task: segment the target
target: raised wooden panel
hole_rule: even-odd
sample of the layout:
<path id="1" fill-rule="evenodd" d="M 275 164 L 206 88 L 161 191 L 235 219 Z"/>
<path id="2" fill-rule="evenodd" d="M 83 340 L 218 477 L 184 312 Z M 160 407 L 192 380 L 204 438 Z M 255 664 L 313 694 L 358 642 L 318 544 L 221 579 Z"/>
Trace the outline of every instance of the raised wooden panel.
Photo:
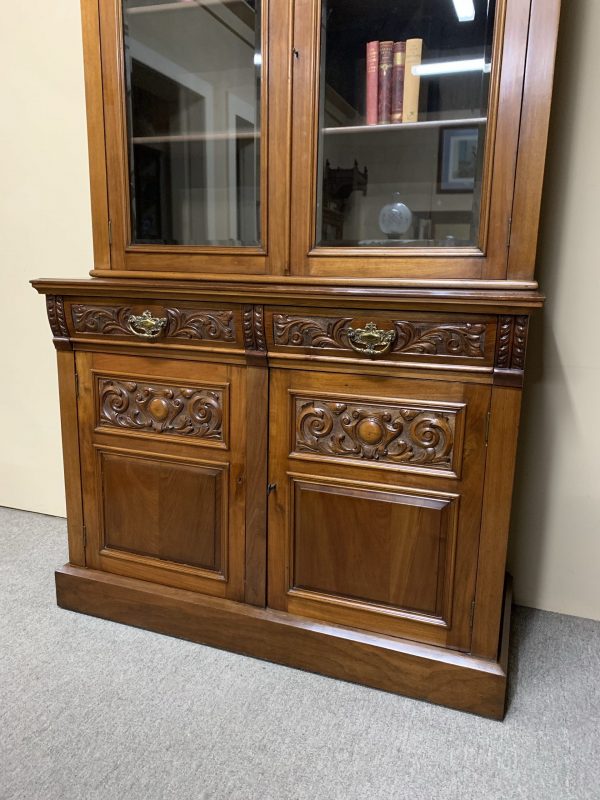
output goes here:
<path id="1" fill-rule="evenodd" d="M 468 366 L 472 369 L 489 369 L 493 366 L 496 323 L 494 318 L 467 314 L 447 315 L 391 311 L 375 311 L 322 309 L 318 311 L 306 308 L 288 309 L 273 308 L 267 310 L 268 350 L 282 355 L 303 353 L 313 358 L 331 359 L 335 358 L 386 361 L 440 367 Z M 378 334 L 383 344 L 369 346 L 369 339 Z"/>
<path id="2" fill-rule="evenodd" d="M 121 431 L 143 432 L 203 440 L 203 443 L 225 443 L 224 432 L 227 428 L 227 387 L 197 388 L 137 379 L 96 376 L 97 414 L 97 424 L 102 428 L 115 428 Z"/>
<path id="3" fill-rule="evenodd" d="M 291 590 L 330 596 L 330 601 L 363 607 L 382 606 L 383 613 L 414 612 L 447 621 L 452 580 L 452 559 L 456 529 L 455 498 L 377 490 L 293 480 L 294 509 L 291 554 Z"/>
<path id="4" fill-rule="evenodd" d="M 434 403 L 382 402 L 369 398 L 348 398 L 341 396 L 292 396 L 294 406 L 292 416 L 295 421 L 293 435 L 293 455 L 313 454 L 340 459 L 350 459 L 380 465 L 413 468 L 424 467 L 456 474 L 457 465 L 460 464 L 464 406 L 445 407 Z"/>
<path id="5" fill-rule="evenodd" d="M 104 549 L 122 550 L 133 554 L 196 567 L 221 573 L 226 565 L 223 531 L 226 510 L 223 504 L 223 481 L 224 469 L 137 457 L 115 453 L 101 453 Z"/>

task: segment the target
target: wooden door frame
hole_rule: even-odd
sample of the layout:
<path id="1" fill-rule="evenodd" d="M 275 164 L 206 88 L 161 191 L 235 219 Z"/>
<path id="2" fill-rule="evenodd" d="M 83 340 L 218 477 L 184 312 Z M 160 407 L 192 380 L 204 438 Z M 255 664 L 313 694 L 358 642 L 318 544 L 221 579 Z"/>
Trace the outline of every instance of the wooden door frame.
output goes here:
<path id="1" fill-rule="evenodd" d="M 129 189 L 121 5 L 120 0 L 81 0 L 86 68 L 86 89 L 93 216 L 95 268 L 101 270 L 148 272 L 171 277 L 175 274 L 190 277 L 194 274 L 284 274 L 287 268 L 290 217 L 289 208 L 291 109 L 292 4 L 263 0 L 261 39 L 263 77 L 261 97 L 261 220 L 263 246 L 253 248 L 206 246 L 130 245 Z"/>

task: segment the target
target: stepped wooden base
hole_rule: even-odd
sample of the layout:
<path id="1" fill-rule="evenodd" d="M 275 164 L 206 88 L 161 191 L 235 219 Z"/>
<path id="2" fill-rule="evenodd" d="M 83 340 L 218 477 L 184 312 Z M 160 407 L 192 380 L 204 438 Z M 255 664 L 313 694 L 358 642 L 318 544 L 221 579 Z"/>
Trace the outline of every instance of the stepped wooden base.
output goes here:
<path id="1" fill-rule="evenodd" d="M 505 707 L 511 592 L 509 581 L 505 592 L 504 617 L 498 662 L 489 661 L 436 647 L 335 625 L 325 624 L 285 613 L 241 604 L 112 574 L 67 565 L 56 572 L 57 603 L 60 607 L 169 635 L 392 692 L 497 719 L 503 719 Z"/>

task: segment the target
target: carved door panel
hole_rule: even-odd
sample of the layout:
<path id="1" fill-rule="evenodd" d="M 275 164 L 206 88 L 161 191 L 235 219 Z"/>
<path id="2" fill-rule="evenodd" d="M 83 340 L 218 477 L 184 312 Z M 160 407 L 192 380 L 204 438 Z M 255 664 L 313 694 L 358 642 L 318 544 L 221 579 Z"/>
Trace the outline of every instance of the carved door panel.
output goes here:
<path id="1" fill-rule="evenodd" d="M 78 353 L 79 419 L 86 532 L 86 563 L 88 567 L 232 599 L 243 599 L 244 573 L 245 519 L 244 435 L 245 389 L 242 366 L 91 353 Z"/>
<path id="2" fill-rule="evenodd" d="M 273 369 L 270 402 L 270 483 L 276 485 L 270 496 L 269 555 L 269 606 L 299 615 L 464 650 L 469 650 L 471 609 L 474 596 L 484 468 L 486 418 L 490 396 L 489 387 L 476 384 Z"/>

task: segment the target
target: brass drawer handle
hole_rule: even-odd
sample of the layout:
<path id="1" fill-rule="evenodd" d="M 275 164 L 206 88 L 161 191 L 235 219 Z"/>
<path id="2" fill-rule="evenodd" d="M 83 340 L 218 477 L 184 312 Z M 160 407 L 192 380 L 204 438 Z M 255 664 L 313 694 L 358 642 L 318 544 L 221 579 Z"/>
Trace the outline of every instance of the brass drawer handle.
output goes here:
<path id="1" fill-rule="evenodd" d="M 379 355 L 387 352 L 395 339 L 397 333 L 393 330 L 387 330 L 377 329 L 375 322 L 370 322 L 363 328 L 354 329 L 351 327 L 346 330 L 351 347 L 356 351 L 371 356 Z"/>
<path id="2" fill-rule="evenodd" d="M 167 321 L 167 317 L 153 317 L 150 311 L 146 309 L 141 316 L 129 315 L 127 322 L 129 330 L 138 337 L 146 339 L 156 339 L 161 335 L 166 325 Z"/>

